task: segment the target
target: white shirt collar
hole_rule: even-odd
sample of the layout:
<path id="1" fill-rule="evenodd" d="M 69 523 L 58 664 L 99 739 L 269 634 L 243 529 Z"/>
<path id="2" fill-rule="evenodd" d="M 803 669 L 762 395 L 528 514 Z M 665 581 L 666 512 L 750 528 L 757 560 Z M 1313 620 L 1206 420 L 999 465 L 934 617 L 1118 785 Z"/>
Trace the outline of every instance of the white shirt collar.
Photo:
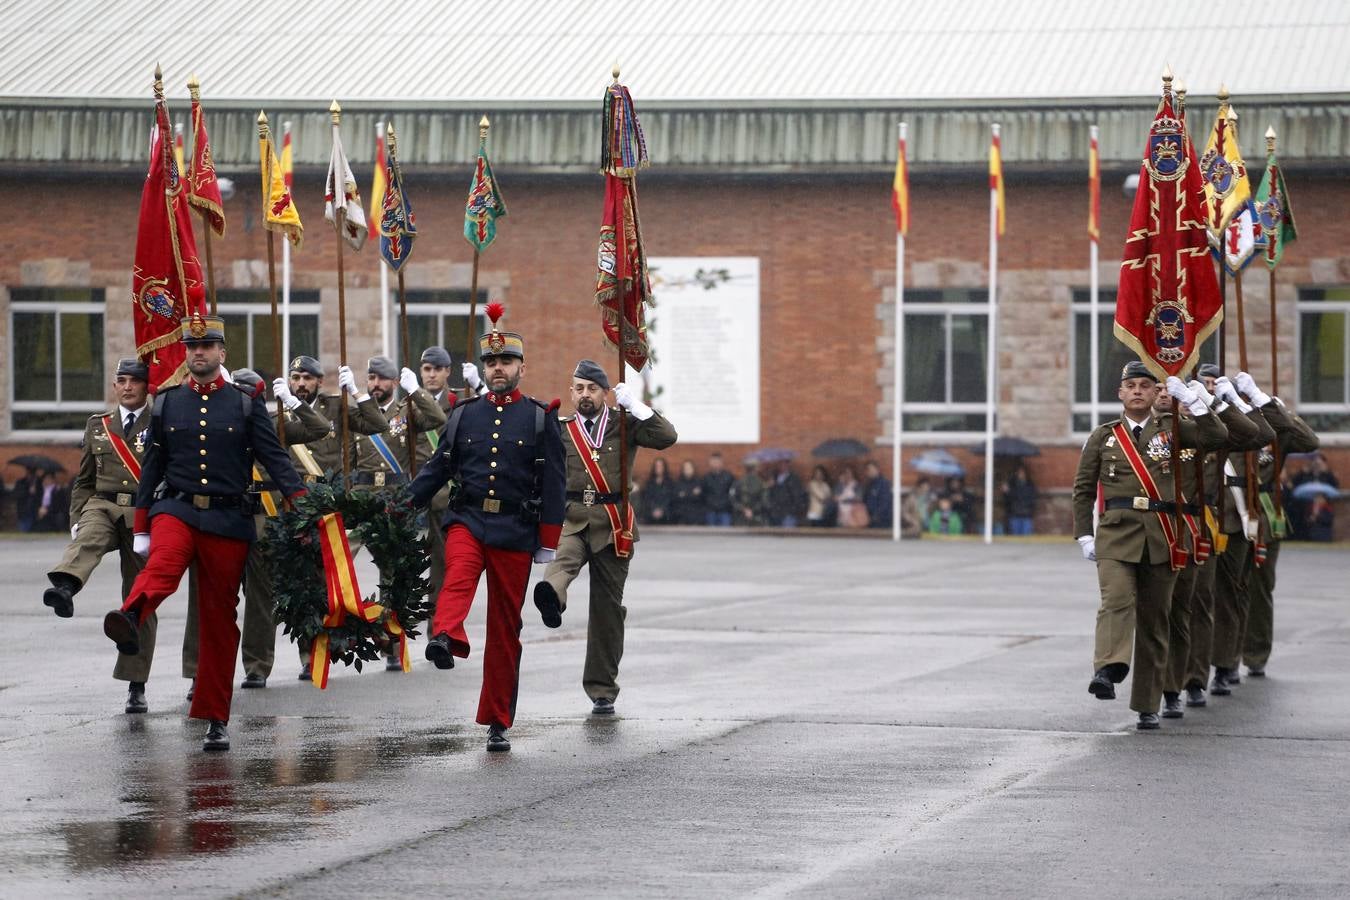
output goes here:
<path id="1" fill-rule="evenodd" d="M 120 416 L 121 421 L 124 423 L 128 415 L 132 415 L 138 417 L 147 407 L 150 404 L 147 402 L 137 409 L 133 410 L 119 404 Z"/>
<path id="2" fill-rule="evenodd" d="M 1147 416 L 1143 419 L 1138 421 L 1134 420 L 1127 415 L 1122 415 L 1122 418 L 1133 427 L 1138 427 L 1143 428 L 1147 426 L 1151 420 L 1151 416 Z"/>

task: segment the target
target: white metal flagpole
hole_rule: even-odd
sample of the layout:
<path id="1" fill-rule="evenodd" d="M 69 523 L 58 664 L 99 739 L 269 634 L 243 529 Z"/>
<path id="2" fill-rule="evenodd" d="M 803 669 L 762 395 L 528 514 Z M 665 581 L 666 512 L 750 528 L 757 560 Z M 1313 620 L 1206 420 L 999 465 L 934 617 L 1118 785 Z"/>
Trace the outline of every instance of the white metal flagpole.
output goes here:
<path id="1" fill-rule="evenodd" d="M 897 229 L 896 248 L 896 284 L 893 361 L 893 439 L 892 466 L 892 523 L 893 541 L 898 542 L 901 538 L 901 492 L 902 462 L 902 408 L 904 381 L 903 377 L 904 325 L 903 309 L 905 274 L 905 234 L 903 229 Z M 903 163 L 906 152 L 907 125 L 902 121 L 899 125 L 899 137 L 898 152 Z M 907 205 L 909 199 L 905 196 L 902 201 Z"/>
<path id="2" fill-rule="evenodd" d="M 291 358 L 290 321 L 291 254 L 291 244 L 289 240 L 282 240 L 283 253 L 282 260 L 282 340 L 284 365 L 289 366 Z M 284 136 L 289 137 L 292 124 L 288 121 L 283 123 Z M 282 372 L 277 375 L 284 377 L 286 373 Z M 291 184 L 287 184 L 287 188 L 291 190 Z"/>
<path id="3" fill-rule="evenodd" d="M 999 186 L 991 183 L 990 200 L 989 286 L 988 293 L 986 433 L 985 439 L 984 516 L 984 540 L 986 544 L 992 543 L 993 523 L 995 408 L 997 393 L 997 350 L 996 305 L 998 250 L 998 200 Z M 1000 126 L 996 122 L 992 126 L 991 154 L 1000 137 Z M 1002 182 L 1001 156 L 1000 151 L 998 178 Z"/>
<path id="4" fill-rule="evenodd" d="M 1090 337 L 1089 360 L 1090 384 L 1090 423 L 1087 431 L 1095 430 L 1099 422 L 1100 365 L 1099 352 L 1099 241 L 1097 236 L 1090 234 L 1090 268 L 1089 272 L 1090 290 Z M 1094 125 L 1090 127 L 1091 149 L 1094 159 L 1093 178 L 1099 177 L 1095 168 L 1098 145 L 1098 126 Z M 1095 228 L 1097 209 L 1091 210 L 1092 222 Z"/>

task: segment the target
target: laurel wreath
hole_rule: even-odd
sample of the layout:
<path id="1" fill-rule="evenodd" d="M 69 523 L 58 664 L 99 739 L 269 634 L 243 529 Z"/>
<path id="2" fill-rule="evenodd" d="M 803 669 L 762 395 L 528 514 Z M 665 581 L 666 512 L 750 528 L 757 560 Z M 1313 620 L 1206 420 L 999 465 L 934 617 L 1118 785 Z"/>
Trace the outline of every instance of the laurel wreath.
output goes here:
<path id="1" fill-rule="evenodd" d="M 327 631 L 331 659 L 361 670 L 363 661 L 379 660 L 389 646 L 385 624 L 392 611 L 410 639 L 418 635 L 417 627 L 429 616 L 427 540 L 419 535 L 418 518 L 403 484 L 384 491 L 339 489 L 320 482 L 293 501 L 293 508 L 267 520 L 264 550 L 271 566 L 276 618 L 293 642 L 304 639 L 311 647 L 316 637 Z M 324 628 L 328 599 L 318 524 L 323 515 L 340 512 L 354 545 L 358 539 L 369 552 L 380 573 L 378 589 L 365 598 L 367 603 L 380 603 L 386 612 L 373 623 L 348 614 L 339 627 Z"/>

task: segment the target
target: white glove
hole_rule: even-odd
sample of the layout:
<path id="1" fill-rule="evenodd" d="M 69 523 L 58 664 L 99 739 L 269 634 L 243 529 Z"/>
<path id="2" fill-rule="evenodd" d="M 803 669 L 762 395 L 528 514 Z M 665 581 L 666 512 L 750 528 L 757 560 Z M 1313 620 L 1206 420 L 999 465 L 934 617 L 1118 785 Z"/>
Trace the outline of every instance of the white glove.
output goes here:
<path id="1" fill-rule="evenodd" d="M 348 365 L 343 365 L 339 367 L 338 378 L 338 383 L 340 390 L 347 392 L 355 396 L 357 393 L 357 389 L 354 374 Z"/>
<path id="2" fill-rule="evenodd" d="M 534 552 L 532 561 L 536 564 L 546 564 L 555 560 L 556 556 L 556 550 L 541 547 Z"/>
<path id="3" fill-rule="evenodd" d="M 1270 402 L 1270 397 L 1261 391 L 1249 374 L 1245 372 L 1239 372 L 1235 378 L 1236 388 L 1244 395 L 1251 400 L 1252 404 L 1257 407 L 1262 407 Z"/>
<path id="4" fill-rule="evenodd" d="M 1196 379 L 1187 383 L 1187 387 L 1191 389 L 1205 404 L 1208 407 L 1212 407 L 1215 401 L 1215 397 L 1209 392 L 1202 381 Z"/>
<path id="5" fill-rule="evenodd" d="M 79 527 L 79 523 L 77 522 L 71 526 L 70 533 L 72 540 L 75 540 Z"/>
<path id="6" fill-rule="evenodd" d="M 227 382 L 233 384 L 234 380 L 229 369 L 222 365 L 220 369 L 221 377 Z"/>
<path id="7" fill-rule="evenodd" d="M 408 367 L 403 367 L 400 373 L 399 384 L 405 394 L 411 394 L 418 390 L 420 386 L 416 375 Z"/>
<path id="8" fill-rule="evenodd" d="M 302 405 L 302 401 L 295 397 L 289 388 L 287 379 L 280 377 L 273 380 L 273 386 L 274 396 L 283 403 L 284 407 L 289 410 L 293 410 Z"/>
<path id="9" fill-rule="evenodd" d="M 620 382 L 613 387 L 616 401 L 620 407 L 628 411 L 639 421 L 643 421 L 654 415 L 654 411 L 641 400 L 625 382 Z"/>
<path id="10" fill-rule="evenodd" d="M 1084 535 L 1077 538 L 1077 541 L 1080 546 L 1084 559 L 1088 561 L 1096 561 L 1095 550 L 1095 537 L 1092 535 Z"/>
<path id="11" fill-rule="evenodd" d="M 464 362 L 461 369 L 463 380 L 472 390 L 477 391 L 482 382 L 479 373 L 477 365 L 471 362 Z"/>
<path id="12" fill-rule="evenodd" d="M 1166 383 L 1166 389 L 1169 395 L 1176 399 L 1181 406 L 1186 409 L 1194 416 L 1206 415 L 1209 411 L 1208 406 L 1204 404 L 1198 395 L 1179 378 L 1175 376 L 1168 376 Z"/>
<path id="13" fill-rule="evenodd" d="M 133 551 L 138 555 L 144 558 L 147 557 L 150 549 L 151 537 L 149 533 L 136 533 L 133 537 Z"/>
<path id="14" fill-rule="evenodd" d="M 1227 376 L 1220 376 L 1215 383 L 1215 394 L 1221 399 L 1234 405 L 1244 414 L 1250 413 L 1252 407 L 1243 400 Z"/>

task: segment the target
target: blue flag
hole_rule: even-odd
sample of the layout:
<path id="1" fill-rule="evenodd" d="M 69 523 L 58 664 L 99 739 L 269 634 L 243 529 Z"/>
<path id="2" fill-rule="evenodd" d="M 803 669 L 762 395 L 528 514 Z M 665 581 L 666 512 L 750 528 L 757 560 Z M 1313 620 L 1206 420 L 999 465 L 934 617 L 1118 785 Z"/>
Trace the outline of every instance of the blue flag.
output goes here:
<path id="1" fill-rule="evenodd" d="M 416 234 L 415 218 L 412 207 L 405 193 L 396 155 L 396 136 L 391 124 L 387 130 L 386 162 L 385 167 L 385 188 L 378 226 L 380 241 L 380 254 L 391 269 L 397 272 L 403 267 L 410 255 Z"/>

